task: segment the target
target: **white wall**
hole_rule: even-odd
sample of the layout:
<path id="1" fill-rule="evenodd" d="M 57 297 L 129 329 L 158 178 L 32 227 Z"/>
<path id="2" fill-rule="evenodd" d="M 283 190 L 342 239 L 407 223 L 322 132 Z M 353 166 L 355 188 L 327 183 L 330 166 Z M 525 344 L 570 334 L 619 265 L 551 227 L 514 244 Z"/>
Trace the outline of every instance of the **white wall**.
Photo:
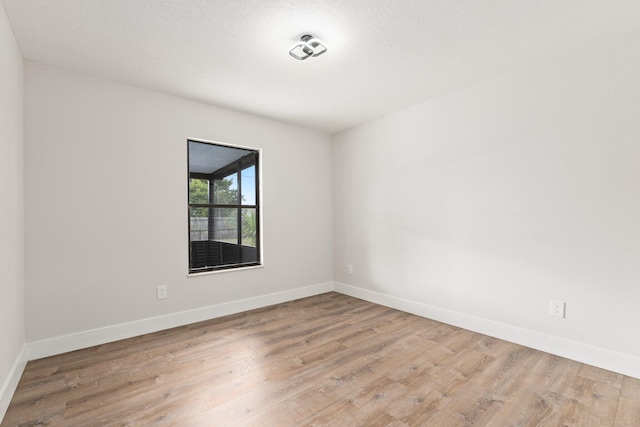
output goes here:
<path id="1" fill-rule="evenodd" d="M 423 304 L 434 312 L 451 314 L 473 328 L 473 323 L 508 325 L 511 331 L 566 344 L 579 343 L 578 347 L 620 356 L 636 363 L 636 375 L 640 374 L 639 304 L 640 296 L 640 83 L 640 31 L 635 31 L 498 79 L 461 90 L 334 136 L 334 279 L 357 294 L 384 296 Z M 566 320 L 549 317 L 549 302 L 551 298 L 567 301 Z M 346 275 L 346 264 L 354 265 L 354 275 Z"/>
<path id="2" fill-rule="evenodd" d="M 1 420 L 22 370 L 20 356 L 25 340 L 24 296 L 23 195 L 23 63 L 21 54 L 3 8 L 0 4 L 0 393 L 0 420 Z"/>
<path id="3" fill-rule="evenodd" d="M 327 135 L 41 65 L 25 62 L 25 103 L 26 269 L 27 341 L 31 342 L 224 303 L 331 282 L 332 269 L 331 141 Z M 263 149 L 264 268 L 188 277 L 187 224 L 187 137 L 211 140 Z M 168 285 L 169 299 L 156 301 L 156 285 Z"/>

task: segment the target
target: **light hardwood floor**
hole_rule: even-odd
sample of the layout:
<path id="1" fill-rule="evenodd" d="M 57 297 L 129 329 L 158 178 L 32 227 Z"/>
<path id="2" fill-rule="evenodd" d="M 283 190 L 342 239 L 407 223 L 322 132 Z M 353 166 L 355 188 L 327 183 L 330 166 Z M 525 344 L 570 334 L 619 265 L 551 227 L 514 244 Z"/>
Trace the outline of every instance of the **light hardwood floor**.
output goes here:
<path id="1" fill-rule="evenodd" d="M 640 380 L 603 370 L 514 344 L 335 293 L 330 293 L 29 362 L 1 426 L 342 426 L 640 426 Z"/>

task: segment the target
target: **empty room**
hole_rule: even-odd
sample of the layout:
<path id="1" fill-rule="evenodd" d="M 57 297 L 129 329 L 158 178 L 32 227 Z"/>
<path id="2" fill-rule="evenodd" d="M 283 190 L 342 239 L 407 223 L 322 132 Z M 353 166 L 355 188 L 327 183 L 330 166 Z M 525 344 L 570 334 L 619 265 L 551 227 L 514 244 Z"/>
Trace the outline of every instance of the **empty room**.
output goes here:
<path id="1" fill-rule="evenodd" d="M 0 426 L 627 426 L 640 426 L 640 2 L 636 0 L 399 0 L 301 0 L 0 0 Z"/>

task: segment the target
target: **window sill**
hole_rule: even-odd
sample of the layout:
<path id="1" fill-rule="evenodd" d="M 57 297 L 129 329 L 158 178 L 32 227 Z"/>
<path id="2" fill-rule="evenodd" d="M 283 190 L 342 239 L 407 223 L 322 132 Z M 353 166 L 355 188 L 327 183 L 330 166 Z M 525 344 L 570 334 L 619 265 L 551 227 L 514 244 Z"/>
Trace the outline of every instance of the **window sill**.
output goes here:
<path id="1" fill-rule="evenodd" d="M 187 277 L 196 277 L 206 275 L 224 273 L 240 271 L 264 268 L 264 264 L 260 264 L 258 265 L 252 265 L 243 267 L 229 268 L 223 268 L 214 270 L 210 270 L 199 272 L 191 272 L 187 274 Z"/>

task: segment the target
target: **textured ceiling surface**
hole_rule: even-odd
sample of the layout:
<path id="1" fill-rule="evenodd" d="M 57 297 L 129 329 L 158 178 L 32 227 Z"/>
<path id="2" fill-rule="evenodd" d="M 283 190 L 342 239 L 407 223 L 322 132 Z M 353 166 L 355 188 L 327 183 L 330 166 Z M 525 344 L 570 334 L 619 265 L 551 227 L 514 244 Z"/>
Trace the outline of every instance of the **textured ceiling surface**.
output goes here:
<path id="1" fill-rule="evenodd" d="M 242 0 L 1 0 L 25 59 L 261 116 L 329 133 L 334 133 L 410 106 L 442 94 L 541 62 L 640 26 L 640 0 L 628 0 Z M 314 33 L 329 49 L 324 56 L 296 62 L 287 52 L 304 33 Z"/>

